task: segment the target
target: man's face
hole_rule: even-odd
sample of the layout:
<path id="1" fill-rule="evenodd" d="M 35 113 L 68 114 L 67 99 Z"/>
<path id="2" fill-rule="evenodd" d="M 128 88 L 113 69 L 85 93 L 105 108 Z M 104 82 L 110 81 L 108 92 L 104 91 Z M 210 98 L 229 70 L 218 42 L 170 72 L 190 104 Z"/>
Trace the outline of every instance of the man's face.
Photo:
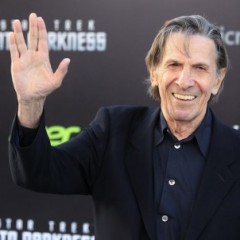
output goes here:
<path id="1" fill-rule="evenodd" d="M 203 36 L 197 35 L 187 36 L 180 33 L 174 33 L 169 36 L 166 42 L 162 59 L 158 66 L 151 69 L 150 73 L 153 86 L 158 86 L 161 100 L 161 106 L 164 116 L 168 122 L 183 122 L 191 122 L 195 121 L 200 122 L 203 118 L 206 112 L 207 105 L 210 98 L 211 94 L 216 95 L 224 78 L 224 69 L 222 70 L 222 74 L 217 74 L 216 58 L 217 56 L 216 49 L 213 40 Z"/>

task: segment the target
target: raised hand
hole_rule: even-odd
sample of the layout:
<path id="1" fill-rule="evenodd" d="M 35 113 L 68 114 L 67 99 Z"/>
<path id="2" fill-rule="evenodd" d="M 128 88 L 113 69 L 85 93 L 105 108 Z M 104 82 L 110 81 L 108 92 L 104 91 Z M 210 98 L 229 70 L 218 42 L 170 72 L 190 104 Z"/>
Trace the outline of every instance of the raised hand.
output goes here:
<path id="1" fill-rule="evenodd" d="M 44 21 L 41 17 L 37 17 L 33 12 L 29 17 L 29 28 L 28 43 L 27 45 L 23 35 L 21 24 L 19 20 L 15 20 L 13 23 L 13 31 L 9 37 L 9 41 L 11 60 L 11 71 L 13 84 L 17 95 L 18 103 L 18 116 L 22 125 L 29 127 L 36 127 L 43 108 L 46 97 L 57 88 L 60 86 L 64 77 L 67 72 L 70 60 L 66 58 L 62 60 L 55 72 L 53 72 L 49 59 L 49 55 L 47 33 Z"/>

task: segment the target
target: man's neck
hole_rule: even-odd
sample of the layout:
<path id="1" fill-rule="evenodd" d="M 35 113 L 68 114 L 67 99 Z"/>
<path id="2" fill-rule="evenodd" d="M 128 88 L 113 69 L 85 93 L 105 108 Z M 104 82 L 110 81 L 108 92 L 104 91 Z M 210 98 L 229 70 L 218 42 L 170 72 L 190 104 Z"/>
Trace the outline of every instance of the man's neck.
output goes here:
<path id="1" fill-rule="evenodd" d="M 173 121 L 166 119 L 167 124 L 169 129 L 174 136 L 179 140 L 180 140 L 184 139 L 188 137 L 193 133 L 195 132 L 195 131 L 200 125 L 204 117 L 204 114 L 202 118 L 199 118 L 192 121 Z"/>

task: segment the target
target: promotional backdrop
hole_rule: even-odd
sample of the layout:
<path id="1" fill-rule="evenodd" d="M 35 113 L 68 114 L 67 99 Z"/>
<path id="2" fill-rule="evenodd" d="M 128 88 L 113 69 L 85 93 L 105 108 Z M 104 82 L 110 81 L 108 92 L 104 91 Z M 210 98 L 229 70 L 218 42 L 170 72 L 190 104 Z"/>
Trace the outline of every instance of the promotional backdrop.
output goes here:
<path id="1" fill-rule="evenodd" d="M 118 104 L 145 105 L 158 105 L 146 96 L 146 88 L 144 81 L 148 75 L 144 61 L 145 56 L 153 39 L 166 20 L 182 15 L 201 14 L 221 27 L 222 34 L 227 46 L 231 62 L 231 68 L 226 78 L 224 91 L 218 103 L 213 108 L 217 116 L 228 125 L 238 129 L 240 124 L 240 98 L 239 94 L 240 84 L 239 74 L 240 70 L 240 17 L 239 13 L 240 5 L 239 0 L 203 0 L 199 1 L 189 0 L 78 0 L 38 0 L 2 0 L 0 5 L 0 74 L 1 78 L 0 91 L 0 157 L 0 240 L 94 240 L 94 227 L 91 204 L 91 198 L 87 196 L 62 196 L 50 194 L 41 194 L 17 187 L 12 182 L 8 165 L 8 155 L 7 151 L 8 137 L 12 121 L 16 111 L 16 97 L 12 86 L 10 72 L 10 59 L 7 40 L 12 20 L 17 18 L 22 21 L 24 32 L 28 32 L 28 16 L 30 12 L 35 12 L 46 20 L 49 40 L 50 56 L 54 70 L 62 58 L 67 57 L 72 58 L 69 71 L 61 87 L 48 98 L 45 109 L 46 113 L 48 133 L 51 139 L 52 145 L 56 145 L 71 138 L 83 129 L 92 119 L 100 106 Z"/>

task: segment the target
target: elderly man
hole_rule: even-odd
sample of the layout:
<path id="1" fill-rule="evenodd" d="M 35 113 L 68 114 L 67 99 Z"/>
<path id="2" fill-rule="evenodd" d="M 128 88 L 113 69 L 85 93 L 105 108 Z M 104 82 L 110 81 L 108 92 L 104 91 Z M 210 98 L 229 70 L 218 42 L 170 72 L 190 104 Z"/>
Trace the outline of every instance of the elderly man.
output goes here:
<path id="1" fill-rule="evenodd" d="M 158 33 L 146 57 L 146 62 L 149 72 L 149 93 L 155 99 L 159 100 L 159 108 L 115 106 L 101 108 L 89 126 L 74 139 L 57 147 L 51 147 L 45 130 L 43 109 L 46 97 L 60 86 L 69 65 L 69 59 L 64 59 L 55 72 L 52 71 L 48 56 L 47 33 L 43 19 L 32 13 L 29 18 L 30 26 L 28 47 L 23 37 L 20 23 L 17 19 L 13 24 L 14 31 L 10 35 L 11 68 L 12 78 L 18 101 L 18 112 L 11 132 L 9 153 L 11 170 L 14 181 L 19 185 L 35 191 L 65 194 L 79 194 L 92 195 L 96 225 L 96 240 L 145 240 L 149 239 L 186 240 L 240 240 L 240 183 L 239 179 L 240 167 L 240 133 L 219 122 L 210 109 L 209 103 L 216 100 L 223 87 L 223 82 L 228 66 L 228 57 L 218 28 L 200 16 L 184 16 L 171 20 Z"/>

